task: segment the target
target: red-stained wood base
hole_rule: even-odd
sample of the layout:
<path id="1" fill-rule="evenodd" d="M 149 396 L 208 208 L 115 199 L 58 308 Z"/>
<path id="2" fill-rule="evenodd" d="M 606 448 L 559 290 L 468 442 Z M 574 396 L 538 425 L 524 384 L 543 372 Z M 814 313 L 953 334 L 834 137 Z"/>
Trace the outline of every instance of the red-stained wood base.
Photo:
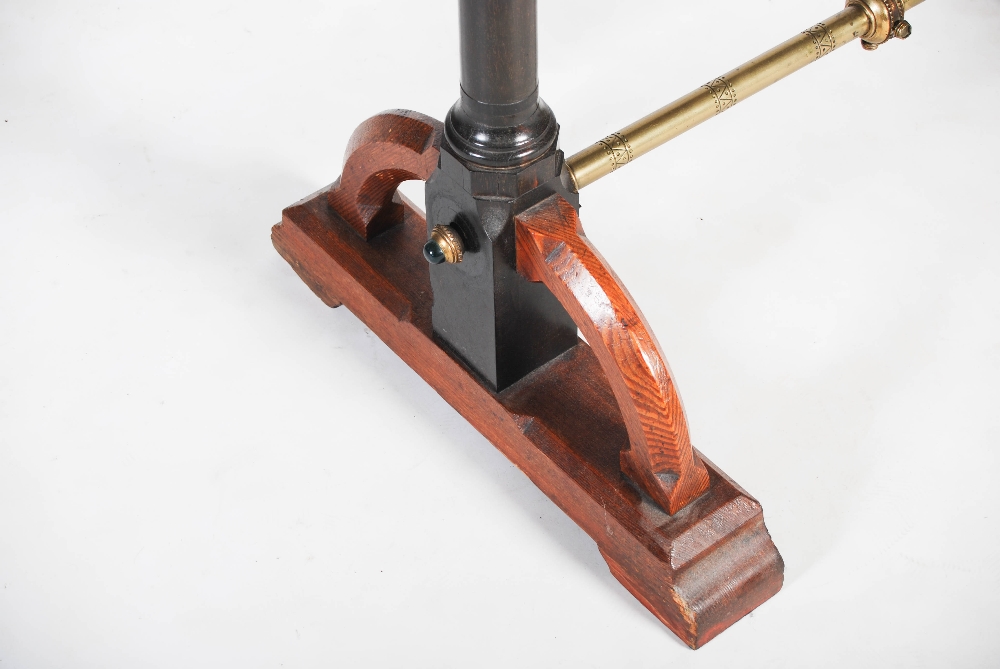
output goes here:
<path id="1" fill-rule="evenodd" d="M 621 474 L 620 455 L 630 443 L 618 406 L 597 359 L 585 341 L 500 394 L 488 390 L 465 365 L 439 344 L 432 333 L 430 276 L 421 252 L 427 233 L 423 214 L 398 194 L 405 222 L 366 242 L 328 205 L 328 188 L 284 210 L 282 222 L 271 230 L 274 246 L 310 288 L 329 306 L 345 305 L 530 478 L 550 498 L 596 541 L 614 576 L 659 619 L 692 648 L 698 648 L 775 594 L 783 583 L 783 562 L 765 527 L 760 504 L 705 458 L 710 481 L 709 490 L 671 517 Z"/>

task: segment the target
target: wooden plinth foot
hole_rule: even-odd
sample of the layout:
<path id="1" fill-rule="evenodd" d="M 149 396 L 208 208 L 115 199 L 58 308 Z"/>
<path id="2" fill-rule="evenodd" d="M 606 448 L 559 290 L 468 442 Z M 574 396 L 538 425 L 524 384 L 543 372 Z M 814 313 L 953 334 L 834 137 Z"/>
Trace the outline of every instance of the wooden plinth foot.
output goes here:
<path id="1" fill-rule="evenodd" d="M 783 580 L 783 563 L 764 525 L 761 508 L 755 500 L 740 494 L 708 515 L 692 523 L 672 537 L 669 561 L 650 559 L 644 555 L 634 555 L 623 565 L 601 547 L 601 552 L 615 578 L 652 613 L 692 648 L 699 648 L 780 590 Z M 710 474 L 724 479 L 723 474 L 710 464 Z M 720 485 L 733 485 L 730 480 Z"/>
<path id="2" fill-rule="evenodd" d="M 367 241 L 330 207 L 327 188 L 283 211 L 283 221 L 272 229 L 272 243 L 308 286 L 330 307 L 343 303 L 519 468 L 596 541 L 616 578 L 691 648 L 702 645 L 781 589 L 784 565 L 765 528 L 760 505 L 699 453 L 708 475 L 708 489 L 672 516 L 621 474 L 621 454 L 629 449 L 629 434 L 617 400 L 594 351 L 584 341 L 500 394 L 490 391 L 469 368 L 439 345 L 432 332 L 430 277 L 421 251 L 427 234 L 424 216 L 400 195 L 404 221 Z"/>

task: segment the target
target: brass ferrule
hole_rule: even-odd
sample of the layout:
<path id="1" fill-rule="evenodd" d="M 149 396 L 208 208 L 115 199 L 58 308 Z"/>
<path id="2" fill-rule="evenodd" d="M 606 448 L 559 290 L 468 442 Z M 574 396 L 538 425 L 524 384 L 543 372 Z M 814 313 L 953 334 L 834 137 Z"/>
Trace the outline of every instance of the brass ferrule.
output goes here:
<path id="1" fill-rule="evenodd" d="M 910 35 L 910 24 L 904 20 L 905 6 L 904 0 L 847 0 L 847 7 L 856 6 L 861 7 L 865 12 L 870 24 L 870 31 L 861 37 L 863 46 L 868 50 L 873 50 L 893 37 L 906 38 Z"/>
<path id="2" fill-rule="evenodd" d="M 910 25 L 902 18 L 905 12 L 924 0 L 848 0 L 848 5 L 840 12 L 778 46 L 653 113 L 568 158 L 566 163 L 573 187 L 577 191 L 707 120 L 725 111 L 754 94 L 855 39 L 862 38 L 865 48 L 874 48 L 894 36 L 904 38 L 910 34 Z"/>
<path id="3" fill-rule="evenodd" d="M 437 244 L 443 253 L 445 262 L 450 263 L 458 263 L 463 260 L 464 248 L 462 241 L 457 232 L 452 227 L 438 224 L 432 230 L 430 238 Z"/>

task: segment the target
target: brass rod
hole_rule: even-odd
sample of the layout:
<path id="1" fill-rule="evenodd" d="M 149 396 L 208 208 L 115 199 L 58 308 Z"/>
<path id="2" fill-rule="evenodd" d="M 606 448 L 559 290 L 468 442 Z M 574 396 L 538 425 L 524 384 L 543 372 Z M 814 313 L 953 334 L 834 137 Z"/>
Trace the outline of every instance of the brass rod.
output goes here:
<path id="1" fill-rule="evenodd" d="M 866 38 L 876 33 L 876 22 L 881 19 L 859 3 L 848 6 L 842 11 L 791 39 L 681 98 L 570 157 L 566 162 L 573 185 L 577 191 L 694 127 L 840 47 L 858 38 Z M 924 0 L 900 0 L 904 11 Z M 867 4 L 885 0 L 867 0 Z"/>

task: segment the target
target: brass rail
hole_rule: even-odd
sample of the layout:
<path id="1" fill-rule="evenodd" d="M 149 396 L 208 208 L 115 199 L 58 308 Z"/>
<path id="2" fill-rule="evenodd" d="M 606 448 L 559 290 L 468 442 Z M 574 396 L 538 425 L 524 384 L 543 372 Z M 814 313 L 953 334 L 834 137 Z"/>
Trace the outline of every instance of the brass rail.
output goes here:
<path id="1" fill-rule="evenodd" d="M 848 0 L 847 8 L 765 53 L 576 154 L 567 159 L 566 163 L 574 187 L 577 191 L 703 122 L 853 40 L 860 38 L 865 49 L 873 49 L 894 37 L 905 39 L 911 32 L 910 24 L 904 19 L 904 13 L 924 0 Z"/>

